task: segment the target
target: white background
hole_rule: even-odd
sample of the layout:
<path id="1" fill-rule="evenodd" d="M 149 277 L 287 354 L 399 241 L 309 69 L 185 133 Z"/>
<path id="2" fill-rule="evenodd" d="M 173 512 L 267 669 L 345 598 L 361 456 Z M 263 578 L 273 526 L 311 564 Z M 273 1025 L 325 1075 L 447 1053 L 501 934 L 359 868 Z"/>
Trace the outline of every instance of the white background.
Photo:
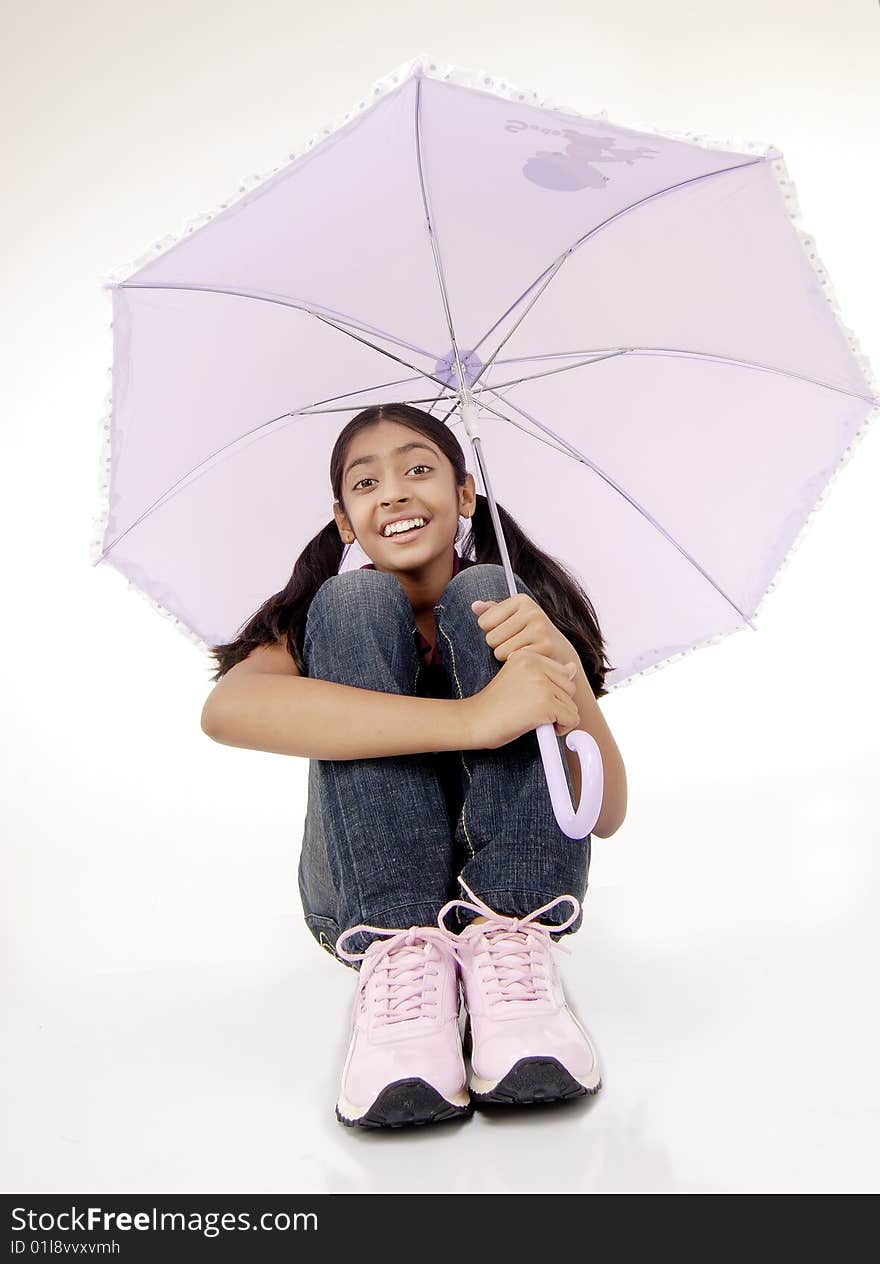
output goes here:
<path id="1" fill-rule="evenodd" d="M 333 1114 L 356 977 L 318 948 L 303 924 L 295 879 L 306 792 L 306 761 L 219 746 L 199 730 L 211 662 L 108 566 L 90 567 L 104 394 L 109 388 L 111 303 L 99 279 L 234 194 L 242 178 L 270 169 L 363 96 L 377 78 L 416 54 L 482 70 L 614 122 L 770 142 L 782 149 L 810 232 L 863 352 L 880 366 L 876 63 L 880 7 L 870 0 L 744 0 L 725 11 L 692 3 L 494 3 L 448 0 L 441 6 L 281 3 L 33 3 L 5 11 L 0 85 L 4 121 L 2 451 L 3 624 L 2 687 L 4 939 L 3 1093 L 7 1096 L 0 1185 L 8 1192 L 876 1190 L 880 1186 L 877 988 L 878 816 L 877 515 L 880 433 L 873 425 L 840 473 L 759 616 L 757 625 L 621 689 L 601 703 L 629 770 L 629 817 L 613 839 L 595 839 L 584 928 L 559 959 L 571 999 L 599 1045 L 605 1084 L 597 1098 L 380 1136 L 340 1128 Z"/>

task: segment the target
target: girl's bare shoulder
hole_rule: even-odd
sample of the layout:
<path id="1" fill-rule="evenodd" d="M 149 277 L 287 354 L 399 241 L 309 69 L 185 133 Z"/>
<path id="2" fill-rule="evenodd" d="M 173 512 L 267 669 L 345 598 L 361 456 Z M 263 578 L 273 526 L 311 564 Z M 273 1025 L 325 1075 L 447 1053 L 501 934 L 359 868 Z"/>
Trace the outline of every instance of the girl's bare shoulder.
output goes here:
<path id="1" fill-rule="evenodd" d="M 250 673 L 279 674 L 301 676 L 300 672 L 286 645 L 281 643 L 261 645 L 253 649 L 246 657 L 229 669 L 224 678 L 228 679 Z"/>

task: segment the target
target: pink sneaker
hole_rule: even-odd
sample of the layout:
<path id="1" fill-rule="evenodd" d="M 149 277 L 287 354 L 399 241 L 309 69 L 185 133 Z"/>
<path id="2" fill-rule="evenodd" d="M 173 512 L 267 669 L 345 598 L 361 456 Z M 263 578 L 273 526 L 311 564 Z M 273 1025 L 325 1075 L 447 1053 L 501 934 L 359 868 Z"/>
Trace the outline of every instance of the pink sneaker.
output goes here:
<path id="1" fill-rule="evenodd" d="M 468 1014 L 464 1042 L 471 1059 L 470 1095 L 478 1102 L 524 1104 L 573 1098 L 598 1091 L 601 1085 L 597 1054 L 585 1029 L 569 1009 L 553 956 L 550 929 L 559 930 L 572 924 L 581 909 L 575 896 L 563 895 L 522 918 L 504 917 L 488 907 L 459 877 L 459 881 L 472 901 L 452 900 L 439 911 L 438 924 L 444 932 L 457 938 L 463 991 Z M 444 923 L 445 913 L 458 904 L 486 917 L 486 923 L 468 924 L 457 937 Z M 569 919 L 550 928 L 533 920 L 567 899 L 575 909 Z"/>
<path id="2" fill-rule="evenodd" d="M 392 930 L 359 924 L 345 931 L 336 942 L 336 951 L 343 960 L 363 960 L 351 1020 L 351 1037 L 335 1116 L 343 1125 L 369 1127 L 398 1127 L 438 1121 L 472 1113 L 459 1028 L 460 1003 L 456 951 L 447 933 L 432 927 L 412 927 L 407 930 Z M 390 938 L 371 941 L 364 953 L 349 953 L 340 948 L 342 941 L 358 931 L 372 931 Z"/>

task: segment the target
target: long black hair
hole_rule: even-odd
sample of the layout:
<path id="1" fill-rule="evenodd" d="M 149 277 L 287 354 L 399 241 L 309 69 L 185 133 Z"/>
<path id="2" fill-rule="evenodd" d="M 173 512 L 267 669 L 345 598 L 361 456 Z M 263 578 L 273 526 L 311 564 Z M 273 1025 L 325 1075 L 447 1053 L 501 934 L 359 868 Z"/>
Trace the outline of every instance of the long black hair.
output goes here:
<path id="1" fill-rule="evenodd" d="M 345 546 L 333 516 L 301 550 L 286 586 L 266 600 L 231 642 L 211 647 L 218 666 L 212 678 L 215 682 L 259 645 L 285 643 L 301 674 L 306 675 L 303 652 L 306 618 L 313 596 L 328 578 L 338 573 Z M 592 604 L 579 584 L 558 561 L 541 550 L 523 531 L 512 516 L 496 501 L 513 571 L 520 576 L 554 624 L 575 647 L 595 697 L 605 696 L 604 677 L 612 667 L 606 663 L 604 642 Z M 342 507 L 342 479 L 349 443 L 360 430 L 385 420 L 400 423 L 429 438 L 451 461 L 457 486 L 464 486 L 468 472 L 462 448 L 452 430 L 441 420 L 412 405 L 394 402 L 367 407 L 350 420 L 337 437 L 330 459 L 330 482 L 336 502 Z M 481 563 L 502 564 L 487 498 L 478 492 L 475 509 L 460 543 L 459 553 Z"/>

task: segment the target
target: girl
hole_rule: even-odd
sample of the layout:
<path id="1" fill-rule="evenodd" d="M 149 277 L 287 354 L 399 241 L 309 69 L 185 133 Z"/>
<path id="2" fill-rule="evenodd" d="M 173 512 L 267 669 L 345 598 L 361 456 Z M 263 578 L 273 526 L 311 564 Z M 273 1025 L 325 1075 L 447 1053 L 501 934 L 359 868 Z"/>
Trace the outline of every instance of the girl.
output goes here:
<path id="1" fill-rule="evenodd" d="M 366 408 L 344 426 L 329 463 L 334 516 L 302 550 L 286 587 L 267 600 L 232 642 L 212 648 L 219 667 L 201 719 L 205 733 L 225 744 L 309 757 L 308 801 L 298 879 L 306 924 L 320 945 L 360 973 L 336 1114 L 341 1123 L 381 1128 L 424 1123 L 471 1113 L 474 1102 L 524 1103 L 578 1097 L 601 1087 L 596 1051 L 566 1002 L 550 942 L 580 927 L 590 859 L 590 839 L 570 840 L 555 823 L 534 728 L 553 722 L 575 804 L 580 791 L 580 767 L 561 739 L 576 726 L 592 733 L 603 757 L 604 799 L 594 832 L 605 838 L 617 831 L 626 813 L 626 777 L 620 753 L 597 705 L 607 669 L 602 638 L 590 601 L 573 579 L 498 506 L 519 593 L 509 597 L 487 500 L 477 493 L 458 441 L 447 425 L 412 405 L 393 403 Z M 371 562 L 339 574 L 344 549 L 357 540 Z M 460 986 L 467 1014 L 463 1043 L 472 1063 L 467 1077 L 459 1028 Z M 463 519 L 470 524 L 456 550 Z"/>

